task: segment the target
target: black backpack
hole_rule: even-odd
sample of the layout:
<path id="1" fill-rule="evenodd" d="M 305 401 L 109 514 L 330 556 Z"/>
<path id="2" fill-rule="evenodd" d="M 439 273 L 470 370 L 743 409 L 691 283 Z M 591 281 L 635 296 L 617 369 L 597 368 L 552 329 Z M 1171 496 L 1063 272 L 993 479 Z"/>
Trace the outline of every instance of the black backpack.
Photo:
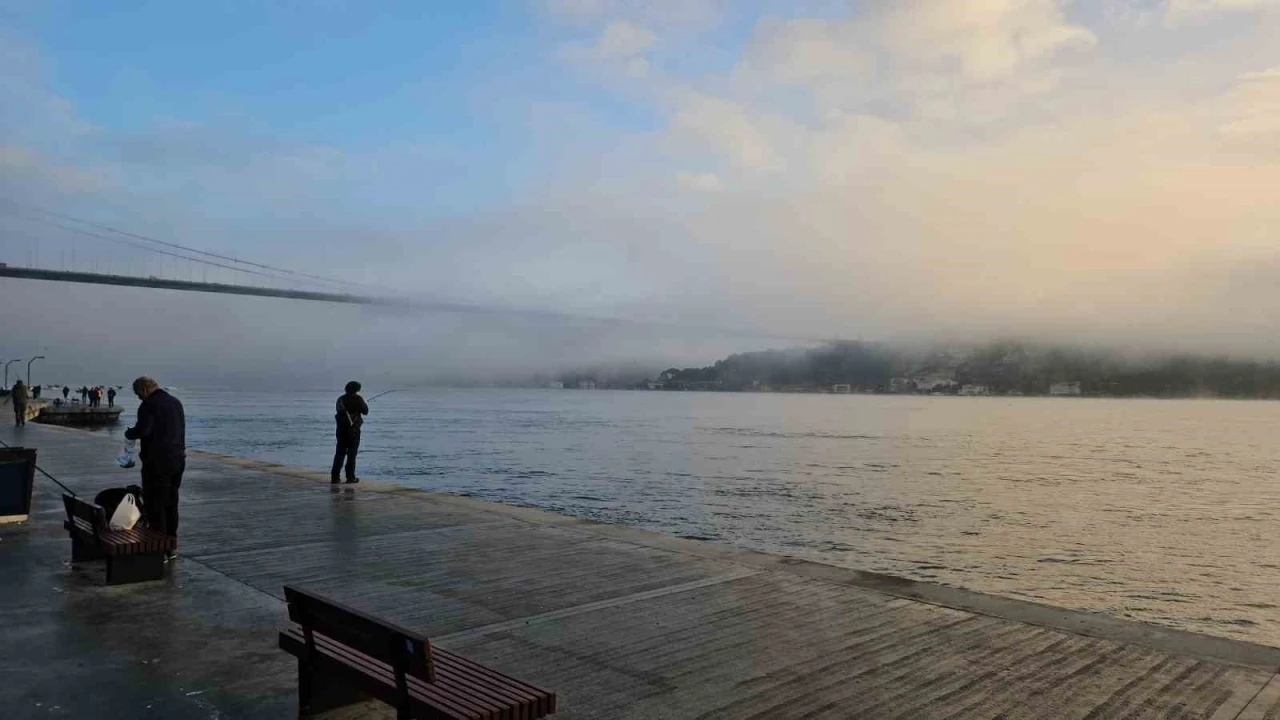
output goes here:
<path id="1" fill-rule="evenodd" d="M 139 510 L 143 511 L 143 496 L 142 489 L 136 485 L 130 485 L 124 488 L 108 488 L 98 493 L 94 499 L 95 504 L 103 508 L 106 518 L 110 519 L 126 494 L 134 495 L 134 501 Z"/>

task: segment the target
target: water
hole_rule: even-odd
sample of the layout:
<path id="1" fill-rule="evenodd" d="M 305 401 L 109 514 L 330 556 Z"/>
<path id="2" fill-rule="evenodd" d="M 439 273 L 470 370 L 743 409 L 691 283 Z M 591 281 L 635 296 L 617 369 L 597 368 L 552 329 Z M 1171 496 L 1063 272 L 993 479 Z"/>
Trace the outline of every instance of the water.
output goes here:
<path id="1" fill-rule="evenodd" d="M 1263 402 L 911 397 L 691 393 L 443 390 L 389 395 L 373 402 L 360 457 L 361 476 L 757 549 L 1280 646 L 1280 543 L 1275 542 L 1280 492 L 1274 473 L 1280 462 L 1280 403 Z M 332 454 L 334 393 L 279 395 L 185 392 L 191 447 L 327 471 Z"/>

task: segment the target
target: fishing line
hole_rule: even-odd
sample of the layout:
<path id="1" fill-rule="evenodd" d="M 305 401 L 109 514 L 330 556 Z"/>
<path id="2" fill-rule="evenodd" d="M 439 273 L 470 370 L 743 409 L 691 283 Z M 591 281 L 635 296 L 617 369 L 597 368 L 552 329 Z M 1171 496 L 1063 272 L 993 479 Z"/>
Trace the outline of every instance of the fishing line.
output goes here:
<path id="1" fill-rule="evenodd" d="M 76 493 L 43 469 L 36 463 L 35 468 L 37 470 L 46 477 L 51 480 L 73 497 L 78 497 L 77 493 Z M 12 446 L 0 439 L 0 444 L 7 448 L 12 448 Z"/>

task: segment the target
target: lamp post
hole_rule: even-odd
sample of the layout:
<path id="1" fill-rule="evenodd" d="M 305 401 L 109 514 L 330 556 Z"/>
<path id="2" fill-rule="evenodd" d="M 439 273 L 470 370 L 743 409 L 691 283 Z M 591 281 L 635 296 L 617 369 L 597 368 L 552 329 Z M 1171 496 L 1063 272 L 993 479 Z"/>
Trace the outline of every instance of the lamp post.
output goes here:
<path id="1" fill-rule="evenodd" d="M 4 369 L 4 386 L 6 389 L 9 387 L 8 380 L 8 369 L 11 364 L 15 362 L 22 362 L 18 359 L 16 360 L 11 360 L 6 363 Z"/>
<path id="2" fill-rule="evenodd" d="M 34 361 L 40 359 L 45 359 L 45 356 L 35 356 L 28 361 L 27 383 L 29 387 L 33 387 L 31 377 L 31 366 Z"/>

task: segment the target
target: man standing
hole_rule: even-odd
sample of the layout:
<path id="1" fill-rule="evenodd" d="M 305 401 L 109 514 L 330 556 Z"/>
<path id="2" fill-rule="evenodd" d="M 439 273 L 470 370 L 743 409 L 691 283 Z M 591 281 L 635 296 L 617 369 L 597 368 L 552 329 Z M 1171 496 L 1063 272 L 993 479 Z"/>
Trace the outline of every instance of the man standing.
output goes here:
<path id="1" fill-rule="evenodd" d="M 117 394 L 115 387 L 110 387 L 107 391 L 108 402 L 109 404 L 109 408 L 114 408 L 114 401 Z"/>
<path id="2" fill-rule="evenodd" d="M 338 398 L 335 412 L 337 445 L 331 473 L 331 484 L 339 484 L 339 475 L 345 459 L 345 467 L 346 483 L 358 483 L 355 468 L 363 417 L 368 414 L 368 407 L 365 401 L 359 394 L 362 387 L 359 382 L 352 381 L 345 385 L 345 394 Z"/>
<path id="3" fill-rule="evenodd" d="M 64 385 L 62 389 L 62 393 L 65 402 L 69 398 L 70 388 Z"/>
<path id="4" fill-rule="evenodd" d="M 149 528 L 177 539 L 179 490 L 185 468 L 185 413 L 181 402 L 160 388 L 154 379 L 145 376 L 134 380 L 132 388 L 142 402 L 138 409 L 136 425 L 125 432 L 126 439 L 142 441 L 139 456 L 142 462 L 143 509 Z M 166 559 L 174 557 L 171 552 Z"/>
<path id="5" fill-rule="evenodd" d="M 28 399 L 28 388 L 22 380 L 17 380 L 11 391 L 11 400 L 15 414 L 15 426 L 24 426 Z"/>

